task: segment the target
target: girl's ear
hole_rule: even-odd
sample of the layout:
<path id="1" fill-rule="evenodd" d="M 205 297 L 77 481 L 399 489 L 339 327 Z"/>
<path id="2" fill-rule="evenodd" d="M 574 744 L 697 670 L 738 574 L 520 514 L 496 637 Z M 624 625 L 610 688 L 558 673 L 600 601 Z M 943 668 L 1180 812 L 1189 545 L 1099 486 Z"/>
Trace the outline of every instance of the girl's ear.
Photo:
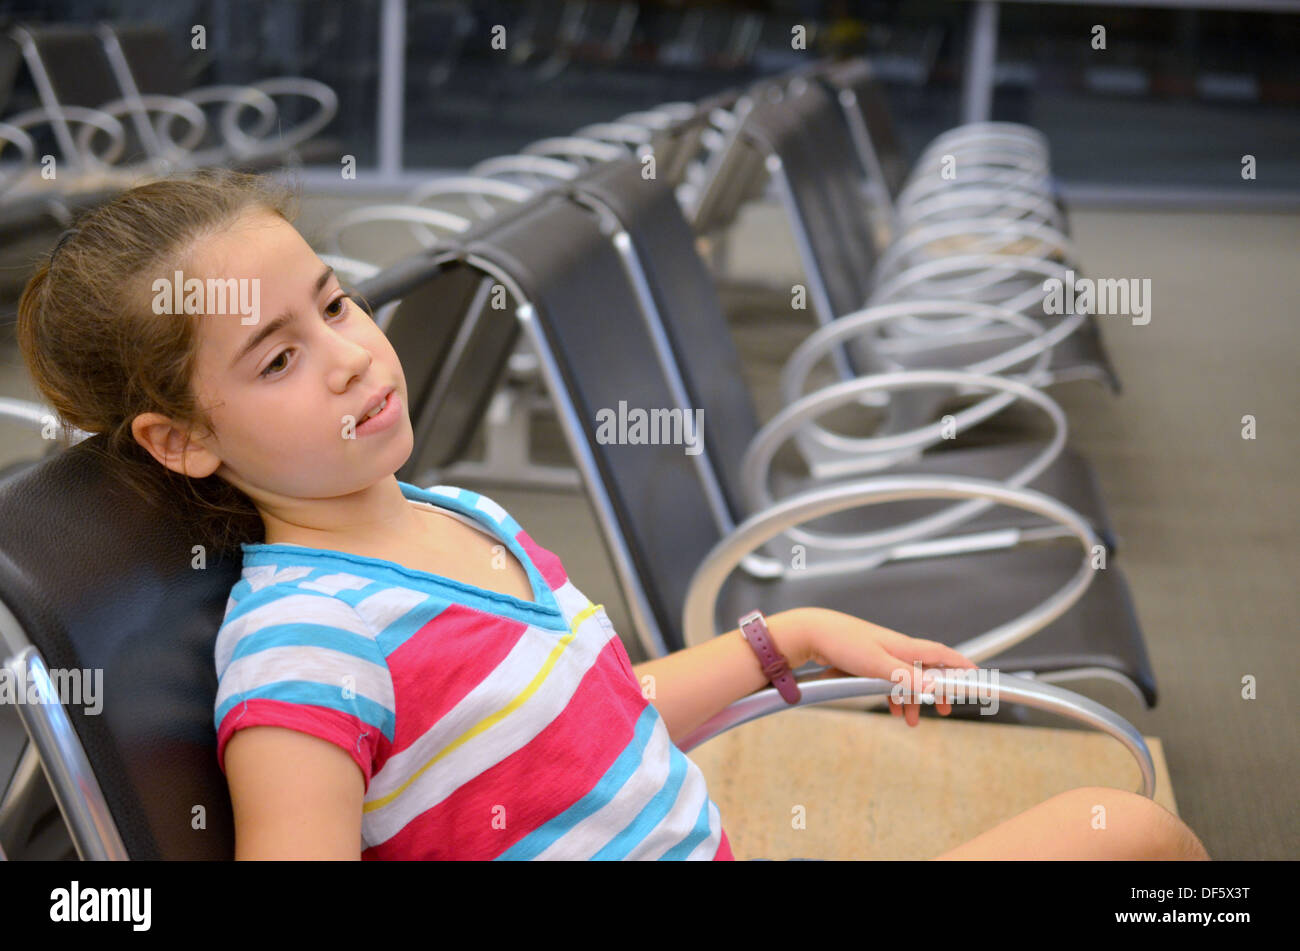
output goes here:
<path id="1" fill-rule="evenodd" d="M 208 477 L 220 467 L 221 459 L 192 437 L 186 445 L 186 432 L 178 428 L 169 418 L 157 413 L 147 413 L 136 416 L 132 423 L 132 433 L 138 443 L 163 465 L 175 472 L 196 479 Z"/>

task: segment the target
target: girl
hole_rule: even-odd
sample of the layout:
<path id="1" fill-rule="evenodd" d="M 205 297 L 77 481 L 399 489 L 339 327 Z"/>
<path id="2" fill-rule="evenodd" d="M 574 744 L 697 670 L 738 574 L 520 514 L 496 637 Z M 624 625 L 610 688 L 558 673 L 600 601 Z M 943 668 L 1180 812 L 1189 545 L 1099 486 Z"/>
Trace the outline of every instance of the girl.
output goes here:
<path id="1" fill-rule="evenodd" d="M 700 772 L 675 744 L 716 712 L 768 683 L 759 661 L 739 630 L 634 668 L 604 612 L 575 587 L 559 561 L 486 496 L 443 485 L 424 490 L 394 477 L 414 449 L 407 390 L 400 362 L 384 334 L 294 229 L 292 196 L 260 179 L 218 170 L 137 187 L 84 217 L 30 280 L 19 305 L 18 342 L 39 391 L 69 425 L 105 435 L 119 477 L 193 526 L 197 542 L 244 559 L 216 641 L 218 757 L 233 798 L 237 858 L 554 858 L 731 859 L 728 840 Z M 1175 816 L 1140 795 L 1107 788 L 1084 788 L 1054 797 L 940 858 L 1206 858 L 1197 838 Z M 846 673 L 919 687 L 913 666 L 972 668 L 974 664 L 945 645 L 906 636 L 837 612 L 802 607 L 767 618 L 771 641 L 794 669 L 812 660 Z M 917 724 L 919 704 L 890 702 L 891 713 Z M 1096 805 L 1107 808 L 1106 830 L 1092 828 Z"/>

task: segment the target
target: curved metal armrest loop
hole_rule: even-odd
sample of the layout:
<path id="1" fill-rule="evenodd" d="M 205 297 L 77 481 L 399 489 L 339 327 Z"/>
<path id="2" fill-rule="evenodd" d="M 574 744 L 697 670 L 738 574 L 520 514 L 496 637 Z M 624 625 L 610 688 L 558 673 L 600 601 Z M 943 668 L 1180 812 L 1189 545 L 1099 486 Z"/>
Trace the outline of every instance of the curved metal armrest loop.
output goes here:
<path id="1" fill-rule="evenodd" d="M 683 608 L 683 636 L 687 647 L 703 644 L 716 635 L 715 618 L 718 595 L 724 582 L 744 559 L 773 538 L 806 521 L 867 504 L 932 498 L 985 499 L 1034 513 L 1066 526 L 1083 547 L 1080 569 L 1058 591 L 1021 615 L 953 647 L 976 664 L 1023 641 L 1065 613 L 1085 592 L 1094 576 L 1091 560 L 1093 549 L 1101 544 L 1093 528 L 1078 513 L 1056 500 L 1032 489 L 1014 489 L 986 480 L 952 477 L 880 476 L 866 480 L 829 486 L 781 500 L 767 510 L 745 520 L 707 554 L 692 576 Z"/>
<path id="2" fill-rule="evenodd" d="M 945 167 L 950 164 L 957 178 L 950 181 L 970 176 L 983 177 L 1005 171 L 1015 171 L 1050 179 L 1050 170 L 1041 157 L 1023 152 L 1009 150 L 993 145 L 979 145 L 969 144 L 955 147 L 941 155 L 926 157 L 915 163 L 908 177 L 909 181 L 937 178 L 944 182 L 942 174 Z"/>
<path id="3" fill-rule="evenodd" d="M 894 203 L 901 213 L 906 212 L 905 218 L 910 221 L 912 205 L 938 194 L 944 194 L 971 189 L 1015 190 L 1046 198 L 1053 198 L 1053 184 L 1051 178 L 1041 173 L 1016 170 L 995 170 L 977 173 L 972 169 L 970 174 L 962 175 L 949 179 L 936 175 L 926 178 L 913 179 L 901 189 Z"/>
<path id="4" fill-rule="evenodd" d="M 1055 686 L 993 671 L 997 676 L 993 680 L 985 673 L 936 668 L 926 674 L 933 679 L 933 696 L 955 699 L 973 697 L 976 701 L 996 691 L 996 701 L 1017 703 L 1082 723 L 1115 738 L 1132 754 L 1141 774 L 1140 794 L 1148 798 L 1155 797 L 1156 774 L 1152 756 L 1143 736 L 1134 726 L 1114 712 L 1090 699 Z M 736 701 L 689 733 L 676 745 L 683 754 L 735 727 L 787 709 L 858 697 L 890 696 L 896 690 L 906 690 L 906 685 L 875 678 L 839 677 L 799 682 L 801 698 L 797 704 L 788 704 L 775 688 L 769 687 Z"/>
<path id="5" fill-rule="evenodd" d="M 324 83 L 300 77 L 279 77 L 248 84 L 250 88 L 274 100 L 278 96 L 298 96 L 316 100 L 319 107 L 316 112 L 291 129 L 281 130 L 276 140 L 267 142 L 264 138 L 254 138 L 239 128 L 235 119 L 234 104 L 222 113 L 222 131 L 226 141 L 235 151 L 247 155 L 255 155 L 268 151 L 292 149 L 309 140 L 325 127 L 337 114 L 338 98 L 333 89 Z"/>
<path id="6" fill-rule="evenodd" d="M 186 163 L 194 148 L 207 133 L 208 121 L 201 107 L 188 99 L 162 95 L 147 94 L 136 97 L 116 99 L 95 108 L 121 122 L 127 114 L 135 118 L 138 109 L 161 114 L 158 120 L 152 121 L 145 117 L 145 128 L 138 131 L 149 151 L 160 161 Z M 172 124 L 179 117 L 187 123 L 186 137 L 179 143 L 169 135 L 161 134 L 159 123 L 164 119 L 169 134 Z M 91 143 L 97 130 L 94 126 L 86 125 L 80 130 L 77 142 L 79 150 L 85 153 L 91 152 Z"/>
<path id="7" fill-rule="evenodd" d="M 981 186 L 942 190 L 898 210 L 899 228 L 903 231 L 930 223 L 972 218 L 1018 220 L 1043 223 L 1063 231 L 1064 218 L 1059 207 L 1051 197 L 1038 191 L 1017 188 L 999 189 Z"/>
<path id="8" fill-rule="evenodd" d="M 489 196 L 516 203 L 527 200 L 536 190 L 516 183 L 486 176 L 464 175 L 439 178 L 418 187 L 408 195 L 408 202 L 421 207 L 430 198 L 449 196 L 464 197 L 477 217 L 483 220 L 495 214 L 496 208 L 485 198 Z"/>
<path id="9" fill-rule="evenodd" d="M 917 293 L 914 286 L 946 274 L 960 274 L 979 269 L 999 271 L 1007 276 L 1037 275 L 1044 280 L 996 304 L 1008 310 L 1022 311 L 1043 301 L 1049 292 L 1044 285 L 1051 280 L 1064 282 L 1069 279 L 1071 269 L 1050 260 L 1013 255 L 954 255 L 916 265 L 893 276 L 873 291 L 870 304 L 887 303 Z M 946 328 L 935 324 L 904 319 L 897 326 L 904 332 L 922 334 L 942 334 L 953 329 L 952 323 Z M 935 286 L 925 282 L 925 294 L 936 293 Z M 943 297 L 947 294 L 940 288 L 937 296 Z M 970 329 L 967 325 L 956 325 L 961 330 Z"/>
<path id="10" fill-rule="evenodd" d="M 876 338 L 876 328 L 915 317 L 923 313 L 975 318 L 979 328 L 993 322 L 1007 323 L 1038 339 L 1048 333 L 1040 323 L 1022 314 L 998 306 L 952 300 L 908 300 L 867 307 L 838 318 L 809 335 L 792 352 L 782 369 L 779 380 L 782 404 L 787 406 L 803 396 L 805 383 L 813 368 L 835 348 L 850 338 L 862 337 L 871 342 Z M 1040 348 L 1032 341 L 1006 351 L 1016 356 L 998 355 L 963 368 L 967 372 L 988 374 L 1001 372 L 1049 349 L 1051 344 Z M 901 364 L 895 364 L 896 369 L 905 369 Z"/>
<path id="11" fill-rule="evenodd" d="M 969 238 L 981 238 L 979 246 L 948 252 L 940 251 L 921 260 L 939 259 L 951 253 L 970 253 L 993 254 L 1005 253 L 1005 249 L 1028 240 L 1035 241 L 1042 252 L 1016 251 L 1022 256 L 1053 258 L 1058 256 L 1067 261 L 1077 260 L 1077 252 L 1071 239 L 1059 230 L 1041 222 L 971 217 L 922 225 L 899 234 L 881 256 L 875 270 L 877 283 L 883 278 L 921 261 L 909 260 L 909 255 L 919 254 L 932 243 Z"/>
<path id="12" fill-rule="evenodd" d="M 121 122 L 112 116 L 95 109 L 64 105 L 53 111 L 42 108 L 35 108 L 6 118 L 5 123 L 24 132 L 34 126 L 45 124 L 53 126 L 57 121 L 74 122 L 85 126 L 74 143 L 79 154 L 64 158 L 73 163 L 83 162 L 91 166 L 108 166 L 117 161 L 125 149 L 126 131 Z M 90 138 L 95 131 L 102 131 L 108 134 L 110 141 L 107 151 L 101 156 L 83 148 L 83 140 L 88 146 Z"/>
<path id="13" fill-rule="evenodd" d="M 427 228 L 458 234 L 468 230 L 472 224 L 469 219 L 441 210 L 402 204 L 387 204 L 361 207 L 344 213 L 334 218 L 320 240 L 329 253 L 348 256 L 342 245 L 342 236 L 349 229 L 361 224 L 387 221 L 408 223 L 411 227 L 412 233 L 424 248 L 436 248 L 438 241 L 437 236 Z"/>
<path id="14" fill-rule="evenodd" d="M 200 108 L 215 103 L 225 103 L 217 125 L 222 131 L 222 145 L 210 151 L 214 157 L 227 148 L 234 148 L 225 135 L 225 130 L 232 126 L 239 128 L 240 113 L 246 109 L 255 111 L 258 118 L 252 127 L 244 134 L 254 141 L 262 139 L 272 128 L 278 115 L 278 110 L 273 99 L 264 93 L 251 87 L 232 85 L 215 85 L 189 90 L 180 97 Z M 175 115 L 163 115 L 157 126 L 157 132 L 166 147 L 182 147 L 172 137 L 171 128 Z"/>
<path id="15" fill-rule="evenodd" d="M 644 125 L 623 121 L 614 121 L 591 124 L 574 131 L 572 137 L 592 139 L 635 149 L 650 144 L 653 132 Z"/>
<path id="16" fill-rule="evenodd" d="M 598 161 L 611 161 L 626 157 L 629 153 L 629 149 L 606 142 L 572 136 L 545 138 L 531 143 L 520 150 L 520 154 L 569 158 L 577 158 L 585 162 Z"/>
<path id="17" fill-rule="evenodd" d="M 573 162 L 552 156 L 515 154 L 490 158 L 477 163 L 468 170 L 467 174 L 472 177 L 523 177 L 531 181 L 533 187 L 541 189 L 555 182 L 565 182 L 574 180 L 581 174 L 582 168 Z"/>
<path id="18" fill-rule="evenodd" d="M 1035 405 L 1046 414 L 1053 426 L 1053 435 L 1039 453 L 999 484 L 1013 488 L 1028 485 L 1052 464 L 1065 447 L 1068 426 L 1064 412 L 1049 395 L 1022 382 L 1003 377 L 948 371 L 914 371 L 862 377 L 827 387 L 787 406 L 753 437 L 742 460 L 742 483 L 748 512 L 764 512 L 775 504 L 767 486 L 769 470 L 777 450 L 809 421 L 833 409 L 858 401 L 863 393 L 922 387 L 951 387 L 957 390 L 989 390 L 999 392 L 954 415 L 947 427 L 942 421 L 887 436 L 847 440 L 863 448 L 864 468 L 882 469 L 987 419 L 1018 399 Z M 791 528 L 783 534 L 801 545 L 838 552 L 891 550 L 903 544 L 924 539 L 969 520 L 992 506 L 987 500 L 972 500 L 947 507 L 939 512 L 886 529 L 858 535 L 830 534 Z M 851 474 L 851 465 L 842 470 Z"/>

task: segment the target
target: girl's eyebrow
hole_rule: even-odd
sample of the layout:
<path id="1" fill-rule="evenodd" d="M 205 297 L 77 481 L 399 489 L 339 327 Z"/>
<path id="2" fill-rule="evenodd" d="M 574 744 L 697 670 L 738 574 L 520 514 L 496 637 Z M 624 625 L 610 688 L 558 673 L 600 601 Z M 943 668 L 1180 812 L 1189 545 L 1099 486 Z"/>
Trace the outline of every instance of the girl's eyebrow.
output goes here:
<path id="1" fill-rule="evenodd" d="M 267 338 L 276 333 L 292 322 L 294 318 L 293 312 L 286 311 L 267 324 L 254 331 L 232 360 L 229 368 L 233 370 L 245 357 Z M 318 278 L 313 293 L 318 294 L 334 273 L 334 269 L 327 266 Z"/>

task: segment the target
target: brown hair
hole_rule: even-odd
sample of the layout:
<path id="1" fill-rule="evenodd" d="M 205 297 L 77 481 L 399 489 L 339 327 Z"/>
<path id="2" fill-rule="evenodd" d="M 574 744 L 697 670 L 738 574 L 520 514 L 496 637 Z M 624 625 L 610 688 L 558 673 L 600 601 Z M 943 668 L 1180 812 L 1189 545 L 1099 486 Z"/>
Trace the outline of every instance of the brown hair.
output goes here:
<path id="1" fill-rule="evenodd" d="M 247 211 L 260 208 L 293 222 L 298 208 L 298 191 L 261 177 L 220 169 L 208 169 L 135 187 L 82 217 L 30 279 L 18 304 L 17 337 L 22 356 L 40 394 L 67 426 L 108 437 L 86 444 L 102 451 L 115 478 L 144 499 L 191 524 L 209 553 L 239 553 L 239 543 L 264 540 L 263 520 L 247 495 L 215 474 L 191 479 L 162 465 L 136 441 L 130 427 L 137 414 L 155 412 L 202 431 L 212 432 L 210 416 L 199 404 L 191 385 L 198 355 L 198 315 L 158 317 L 151 308 L 148 274 L 168 274 L 199 239 L 218 232 Z"/>

